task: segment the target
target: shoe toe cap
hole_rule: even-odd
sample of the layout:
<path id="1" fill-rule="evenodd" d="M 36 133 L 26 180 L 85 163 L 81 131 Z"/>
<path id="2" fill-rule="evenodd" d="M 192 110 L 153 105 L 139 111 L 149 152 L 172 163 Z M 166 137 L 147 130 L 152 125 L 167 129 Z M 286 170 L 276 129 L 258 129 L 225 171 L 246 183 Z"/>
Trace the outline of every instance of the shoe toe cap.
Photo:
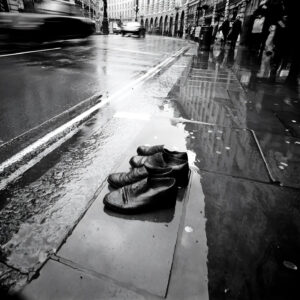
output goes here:
<path id="1" fill-rule="evenodd" d="M 122 198 L 121 189 L 119 190 L 114 191 L 110 193 L 109 193 L 104 197 L 103 202 L 106 206 L 108 206 L 112 208 L 119 209 L 123 208 L 123 202 Z"/>
<path id="2" fill-rule="evenodd" d="M 120 182 L 120 173 L 112 173 L 114 174 L 110 174 L 107 179 L 108 183 L 113 187 L 117 188 L 121 187 Z"/>
<path id="3" fill-rule="evenodd" d="M 141 158 L 141 156 L 133 156 L 130 160 L 129 162 L 132 167 L 139 167 L 143 165 Z"/>

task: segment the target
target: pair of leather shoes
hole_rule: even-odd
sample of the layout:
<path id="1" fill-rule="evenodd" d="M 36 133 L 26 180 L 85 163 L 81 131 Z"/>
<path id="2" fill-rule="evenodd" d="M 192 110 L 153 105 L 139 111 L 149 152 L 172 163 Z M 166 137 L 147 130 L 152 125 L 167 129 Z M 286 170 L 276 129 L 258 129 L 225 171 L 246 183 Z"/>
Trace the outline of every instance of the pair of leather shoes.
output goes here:
<path id="1" fill-rule="evenodd" d="M 170 151 L 160 146 L 155 146 L 151 147 L 147 147 L 146 150 L 150 150 L 148 153 L 153 153 L 153 149 L 160 149 L 160 152 L 156 152 L 155 154 L 147 156 L 135 156 L 130 159 L 130 163 L 133 168 L 132 170 L 128 172 L 114 173 L 109 175 L 107 180 L 110 185 L 115 188 L 118 188 L 134 183 L 147 177 L 157 178 L 162 177 L 172 177 L 176 179 L 176 184 L 182 187 L 186 186 L 188 182 L 188 178 L 189 170 L 187 154 L 184 152 Z M 138 150 L 145 146 L 139 146 L 137 152 L 146 154 L 146 151 L 142 152 Z"/>
<path id="2" fill-rule="evenodd" d="M 133 169 L 127 173 L 126 172 L 114 173 L 109 175 L 107 180 L 110 185 L 115 188 L 120 188 L 124 186 L 129 185 L 143 179 L 147 177 L 156 178 L 167 177 L 171 177 L 172 169 L 170 168 L 165 168 L 152 166 L 151 164 L 145 163 L 145 164 L 139 167 Z"/>
<path id="3" fill-rule="evenodd" d="M 164 145 L 156 145 L 154 146 L 139 146 L 137 149 L 137 154 L 140 156 L 148 156 L 161 152 L 166 153 L 170 156 L 179 159 L 188 161 L 187 153 L 185 152 L 171 151 L 165 148 L 164 149 Z"/>
<path id="4" fill-rule="evenodd" d="M 177 186 L 186 186 L 188 182 L 189 169 L 187 155 L 185 152 L 170 151 L 164 148 L 163 145 L 151 146 L 153 147 L 142 146 L 138 147 L 137 151 L 139 155 L 131 158 L 130 163 L 133 168 L 129 173 L 115 173 L 109 175 L 107 180 L 112 187 L 117 188 L 117 190 L 110 193 L 105 196 L 103 202 L 109 208 L 118 212 L 127 213 L 133 213 L 143 211 L 156 207 L 168 207 L 176 203 Z"/>
<path id="5" fill-rule="evenodd" d="M 133 168 L 137 168 L 142 166 L 146 164 L 158 168 L 171 168 L 172 170 L 170 177 L 174 177 L 176 180 L 176 184 L 181 187 L 185 187 L 188 183 L 189 169 L 187 153 L 185 152 L 171 151 L 162 147 L 161 151 L 155 153 L 155 154 L 147 156 L 138 155 L 131 158 L 129 162 Z M 140 146 L 137 151 L 138 153 L 142 153 Z M 148 147 L 148 149 L 151 150 L 151 147 Z M 152 148 L 157 147 L 156 145 Z M 146 153 L 147 151 L 142 152 Z"/>

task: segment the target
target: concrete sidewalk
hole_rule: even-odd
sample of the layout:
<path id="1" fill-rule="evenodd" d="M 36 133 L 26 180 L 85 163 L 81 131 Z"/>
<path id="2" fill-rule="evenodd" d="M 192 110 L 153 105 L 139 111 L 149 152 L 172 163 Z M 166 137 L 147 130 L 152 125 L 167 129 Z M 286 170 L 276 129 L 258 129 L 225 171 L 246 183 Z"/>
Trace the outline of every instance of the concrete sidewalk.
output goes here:
<path id="1" fill-rule="evenodd" d="M 27 285 L 20 294 L 27 299 L 157 299 L 164 298 L 175 299 L 299 299 L 300 293 L 298 289 L 300 258 L 299 149 L 300 145 L 299 126 L 299 94 L 280 85 L 271 85 L 249 80 L 253 71 L 249 65 L 245 66 L 237 53 L 219 52 L 215 49 L 211 52 L 200 52 L 192 58 L 192 64 L 164 99 L 162 111 L 143 120 L 138 116 L 131 115 L 129 120 L 142 130 L 116 162 L 117 170 L 129 170 L 128 161 L 140 144 L 164 144 L 167 148 L 187 151 L 191 170 L 190 182 L 187 188 L 180 190 L 174 210 L 168 210 L 127 217 L 104 210 L 102 201 L 109 188 L 105 182 L 86 213 L 66 241 L 41 269 L 39 277 Z"/>

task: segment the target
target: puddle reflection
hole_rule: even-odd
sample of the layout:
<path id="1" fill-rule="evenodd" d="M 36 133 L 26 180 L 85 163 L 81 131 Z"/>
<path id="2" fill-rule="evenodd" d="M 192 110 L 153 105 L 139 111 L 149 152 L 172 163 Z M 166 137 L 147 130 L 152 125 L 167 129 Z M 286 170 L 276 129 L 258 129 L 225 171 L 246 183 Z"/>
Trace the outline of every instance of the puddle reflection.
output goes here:
<path id="1" fill-rule="evenodd" d="M 117 218 L 127 220 L 147 222 L 162 223 L 169 223 L 173 220 L 175 212 L 175 205 L 174 207 L 166 209 L 161 209 L 145 213 L 139 214 L 129 214 L 127 215 L 115 212 L 112 211 L 104 207 L 104 212 L 108 215 Z"/>

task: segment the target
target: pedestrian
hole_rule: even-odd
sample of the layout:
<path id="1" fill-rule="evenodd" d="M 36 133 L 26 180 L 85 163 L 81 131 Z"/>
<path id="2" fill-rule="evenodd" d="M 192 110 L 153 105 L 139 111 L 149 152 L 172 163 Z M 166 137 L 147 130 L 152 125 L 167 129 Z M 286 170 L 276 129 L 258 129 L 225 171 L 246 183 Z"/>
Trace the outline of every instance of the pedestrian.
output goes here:
<path id="1" fill-rule="evenodd" d="M 230 48 L 233 49 L 235 48 L 236 42 L 240 33 L 241 33 L 242 29 L 242 23 L 239 16 L 238 15 L 232 25 L 232 27 L 227 37 L 230 42 Z"/>
<path id="2" fill-rule="evenodd" d="M 299 56 L 300 50 L 299 36 L 300 20 L 299 16 L 300 6 L 300 1 L 296 0 L 284 0 L 284 5 L 286 9 L 287 15 L 287 39 L 288 41 L 286 47 L 288 47 L 290 56 L 291 63 L 289 72 L 286 80 L 286 84 L 292 87 L 297 87 L 298 83 L 298 78 L 300 71 L 300 54 Z"/>
<path id="3" fill-rule="evenodd" d="M 212 35 L 212 42 L 214 43 L 216 38 L 217 32 L 218 34 L 219 24 L 219 20 L 216 20 L 216 22 L 213 26 Z"/>
<path id="4" fill-rule="evenodd" d="M 271 25 L 277 25 L 278 20 L 280 20 L 282 16 L 284 10 L 282 0 L 263 0 L 253 14 L 253 22 L 251 38 L 251 49 L 255 51 L 258 55 L 258 57 L 261 57 L 264 50 L 265 44 L 270 32 L 269 31 Z"/>
<path id="5" fill-rule="evenodd" d="M 265 47 L 263 52 L 261 61 L 260 70 L 257 74 L 257 77 L 260 78 L 268 78 L 270 74 L 271 66 L 271 60 L 274 55 L 274 38 L 276 30 L 276 26 L 275 25 L 271 25 L 269 29 L 269 34 L 267 39 L 265 43 Z"/>
<path id="6" fill-rule="evenodd" d="M 195 38 L 195 26 L 191 26 L 190 33 L 191 39 L 194 40 Z"/>
<path id="7" fill-rule="evenodd" d="M 230 29 L 230 23 L 228 17 L 227 17 L 222 24 L 219 29 L 220 30 L 222 31 L 223 37 L 221 44 L 222 47 L 225 46 L 227 39 L 228 34 Z"/>
<path id="8" fill-rule="evenodd" d="M 273 40 L 273 46 L 274 44 L 273 53 L 270 63 L 271 67 L 270 77 L 270 81 L 274 82 L 276 78 L 277 71 L 279 67 L 281 64 L 285 65 L 287 58 L 287 52 L 288 48 L 287 45 L 288 41 L 287 36 L 288 32 L 286 31 L 288 30 L 287 25 L 287 17 L 285 14 L 282 19 L 283 20 L 278 21 L 278 24 L 276 25 L 276 29 Z"/>

